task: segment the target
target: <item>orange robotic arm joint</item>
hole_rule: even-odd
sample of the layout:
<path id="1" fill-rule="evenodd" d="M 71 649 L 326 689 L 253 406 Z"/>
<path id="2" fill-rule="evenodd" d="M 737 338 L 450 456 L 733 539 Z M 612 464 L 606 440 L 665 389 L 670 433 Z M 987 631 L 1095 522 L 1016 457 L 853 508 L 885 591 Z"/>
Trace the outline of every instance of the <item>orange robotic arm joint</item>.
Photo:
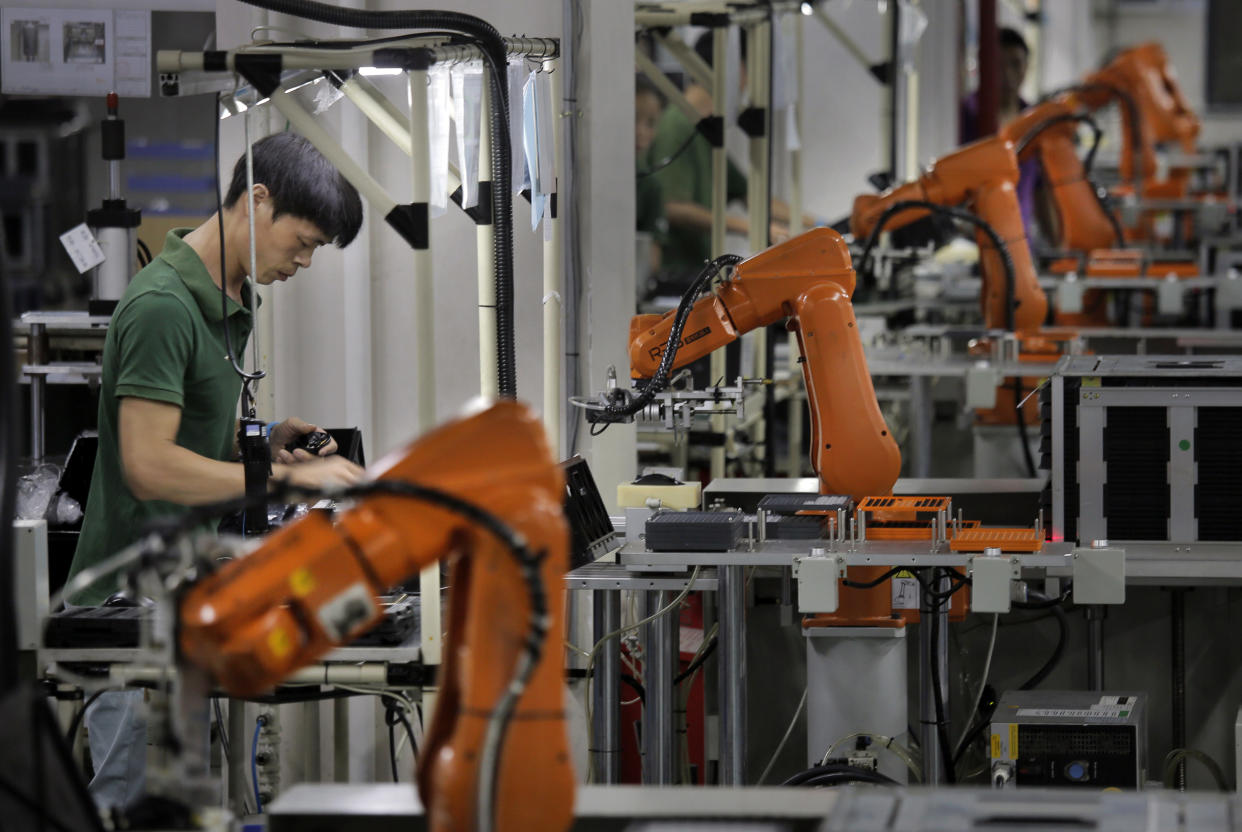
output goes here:
<path id="1" fill-rule="evenodd" d="M 670 314 L 636 316 L 631 323 L 630 359 L 633 378 L 653 378 L 704 356 L 756 328 L 784 322 L 797 337 L 810 412 L 811 460 L 824 492 L 858 497 L 889 492 L 900 471 L 900 453 L 880 413 L 850 300 L 856 282 L 848 248 L 838 232 L 818 227 L 739 263 L 733 275 L 712 294 L 697 301 L 683 318 Z M 674 357 L 662 345 L 675 343 L 679 346 Z M 685 328 L 674 330 L 680 319 Z"/>
<path id="2" fill-rule="evenodd" d="M 564 596 L 554 590 L 568 566 L 569 535 L 562 509 L 565 484 L 536 414 L 515 401 L 505 400 L 439 428 L 377 465 L 379 479 L 343 493 L 360 500 L 333 520 L 316 511 L 270 535 L 252 554 L 235 560 L 188 588 L 178 603 L 180 659 L 207 670 L 224 691 L 243 696 L 261 694 L 376 623 L 384 615 L 375 597 L 430 565 L 451 558 L 453 575 L 438 683 L 440 693 L 418 762 L 418 785 L 433 830 L 483 828 L 564 830 L 571 824 L 574 786 L 563 709 L 563 666 L 559 651 L 546 649 L 549 635 L 564 626 Z"/>

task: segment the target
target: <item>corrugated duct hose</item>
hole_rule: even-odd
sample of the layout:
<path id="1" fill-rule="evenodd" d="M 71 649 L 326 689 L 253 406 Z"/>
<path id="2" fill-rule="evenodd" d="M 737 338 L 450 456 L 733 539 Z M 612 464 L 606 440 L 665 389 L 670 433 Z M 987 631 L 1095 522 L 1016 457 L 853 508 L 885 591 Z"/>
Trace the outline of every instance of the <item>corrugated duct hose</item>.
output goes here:
<path id="1" fill-rule="evenodd" d="M 333 25 L 362 29 L 429 29 L 457 31 L 474 40 L 483 52 L 491 68 L 490 77 L 492 106 L 490 116 L 491 132 L 492 212 L 494 219 L 494 250 L 497 315 L 497 356 L 499 393 L 502 398 L 516 398 L 516 375 L 513 316 L 513 232 L 509 122 L 508 114 L 507 49 L 502 36 L 493 26 L 478 17 L 456 12 L 425 10 L 391 11 L 368 11 L 342 8 L 312 0 L 241 0 L 247 4 L 270 11 Z"/>

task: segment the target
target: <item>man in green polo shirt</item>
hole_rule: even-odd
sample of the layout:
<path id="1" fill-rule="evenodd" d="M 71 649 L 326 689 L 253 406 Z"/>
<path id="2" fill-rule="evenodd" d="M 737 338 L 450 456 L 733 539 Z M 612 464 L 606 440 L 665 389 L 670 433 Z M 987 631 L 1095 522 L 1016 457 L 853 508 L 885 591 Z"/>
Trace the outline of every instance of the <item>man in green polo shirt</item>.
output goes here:
<path id="1" fill-rule="evenodd" d="M 285 132 L 268 137 L 253 146 L 253 188 L 256 273 L 250 276 L 250 212 L 244 156 L 237 162 L 222 212 L 196 228 L 170 231 L 161 254 L 134 277 L 113 314 L 105 344 L 98 420 L 99 445 L 83 527 L 69 575 L 85 570 L 137 540 L 145 526 L 157 516 L 183 514 L 189 507 L 244 495 L 245 477 L 235 449 L 240 380 L 227 355 L 224 327 L 228 326 L 235 355 L 241 355 L 253 325 L 249 308 L 253 285 L 283 281 L 310 264 L 314 249 L 331 241 L 344 247 L 357 235 L 363 217 L 359 194 L 304 137 Z M 142 693 L 129 691 L 102 695 L 85 715 L 96 774 L 90 789 L 99 805 L 126 805 L 143 792 L 146 747 Z M 285 445 L 318 427 L 296 418 L 272 426 L 273 475 L 312 489 L 358 482 L 362 469 L 336 455 L 334 442 L 314 457 L 304 451 L 285 452 Z M 78 605 L 101 605 L 118 587 L 113 579 L 98 581 L 68 601 Z M 222 309 L 221 284 L 227 293 L 227 313 Z"/>
<path id="2" fill-rule="evenodd" d="M 682 289 L 711 256 L 712 147 L 704 136 L 696 134 L 696 125 L 679 106 L 667 106 L 658 123 L 654 139 L 640 167 L 656 171 L 653 176 L 662 192 L 668 227 L 663 248 L 663 266 L 666 272 L 680 272 L 681 278 L 669 274 L 664 290 L 671 291 L 679 282 Z M 789 205 L 774 198 L 771 203 L 771 220 L 770 236 L 774 244 L 788 237 Z M 690 82 L 683 96 L 702 118 L 713 114 L 712 93 L 700 84 Z M 748 196 L 745 175 L 729 159 L 727 168 L 726 201 L 743 200 Z M 696 41 L 695 51 L 709 67 L 714 63 L 713 33 L 709 30 Z M 750 233 L 747 217 L 730 214 L 726 218 L 726 230 L 730 233 L 744 235 Z M 744 84 L 746 50 L 744 37 L 741 42 L 743 66 L 739 74 Z M 816 223 L 809 216 L 804 218 L 807 228 Z"/>

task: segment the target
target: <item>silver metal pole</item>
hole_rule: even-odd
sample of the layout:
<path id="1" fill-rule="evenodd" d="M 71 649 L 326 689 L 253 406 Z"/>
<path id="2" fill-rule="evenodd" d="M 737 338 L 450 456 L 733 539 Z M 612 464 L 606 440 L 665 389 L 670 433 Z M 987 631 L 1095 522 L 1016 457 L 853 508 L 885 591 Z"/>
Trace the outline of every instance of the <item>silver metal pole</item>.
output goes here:
<path id="1" fill-rule="evenodd" d="M 592 762 L 595 784 L 617 784 L 620 780 L 619 707 L 618 697 L 620 664 L 620 645 L 614 638 L 603 646 L 595 664 L 592 709 Z M 594 636 L 596 641 L 620 628 L 620 591 L 599 590 L 593 593 Z"/>
<path id="2" fill-rule="evenodd" d="M 676 757 L 676 732 L 674 723 L 673 680 L 676 668 L 679 625 L 677 611 L 673 610 L 643 626 L 645 699 L 643 733 L 643 783 L 653 785 L 673 785 L 677 780 Z M 644 592 L 644 617 L 650 616 L 661 608 L 664 594 L 658 591 Z"/>
<path id="3" fill-rule="evenodd" d="M 47 375 L 43 373 L 30 373 L 30 424 L 31 456 L 36 461 L 41 460 L 45 453 L 45 403 Z M 45 324 L 32 323 L 29 327 L 27 339 L 27 355 L 28 363 L 34 365 L 45 365 L 48 361 Z"/>
<path id="4" fill-rule="evenodd" d="M 550 93 L 553 104 L 553 172 L 555 188 L 545 215 L 546 230 L 543 247 L 543 421 L 549 444 L 558 460 L 566 453 L 562 447 L 562 410 L 564 398 L 562 330 L 563 260 L 561 239 L 560 200 L 560 170 L 563 151 L 562 132 L 560 128 L 561 92 L 562 73 L 557 65 L 550 74 Z"/>
<path id="5" fill-rule="evenodd" d="M 745 613 L 745 566 L 724 566 L 718 568 L 718 586 L 720 657 L 718 661 L 719 717 L 720 785 L 737 786 L 746 785 L 747 713 L 746 691 L 747 675 Z"/>
<path id="6" fill-rule="evenodd" d="M 724 254 L 726 243 L 727 159 L 723 139 L 721 146 L 712 148 L 712 205 L 711 253 L 713 258 Z M 726 112 L 727 90 L 727 28 L 719 27 L 713 31 L 713 85 L 712 90 L 713 114 L 724 119 Z M 724 478 L 726 456 L 724 446 L 714 446 L 710 453 L 710 474 L 712 479 Z M 723 350 L 715 350 L 710 357 L 710 383 L 715 383 L 724 377 L 726 370 L 725 354 Z M 710 422 L 711 430 L 718 434 L 724 434 L 726 425 L 725 416 L 712 416 Z"/>
<path id="7" fill-rule="evenodd" d="M 476 223 L 476 255 L 478 300 L 480 395 L 487 399 L 494 399 L 499 397 L 499 368 L 497 364 L 497 302 L 496 297 L 493 216 L 487 223 Z M 485 117 L 480 119 L 479 161 L 479 198 L 483 198 L 485 182 L 490 182 L 491 170 L 490 161 L 492 150 L 489 120 Z M 491 108 L 490 70 L 484 66 L 482 86 L 481 112 L 486 115 Z M 511 182 L 493 183 L 493 187 L 510 188 Z M 508 84 L 506 77 L 501 83 Z"/>
<path id="8" fill-rule="evenodd" d="M 245 739 L 248 735 L 244 701 L 229 698 L 227 705 L 228 709 L 228 732 L 231 740 L 227 762 L 228 768 L 228 795 L 231 809 L 239 818 L 244 816 L 248 784 L 245 758 L 248 741 Z"/>
<path id="9" fill-rule="evenodd" d="M 1105 661 L 1103 637 L 1103 621 L 1106 615 L 1106 607 L 1099 605 L 1090 605 L 1085 608 L 1084 612 L 1087 623 L 1087 666 L 1088 688 L 1094 691 L 1103 691 L 1105 687 L 1104 683 Z"/>
<path id="10" fill-rule="evenodd" d="M 932 423 L 934 414 L 930 378 L 922 375 L 912 375 L 909 380 L 911 400 L 911 435 L 912 443 L 911 476 L 918 478 L 926 478 L 931 476 Z"/>
<path id="11" fill-rule="evenodd" d="M 792 237 L 802 233 L 804 208 L 802 174 L 802 153 L 801 149 L 804 73 L 804 15 L 792 15 L 795 39 L 796 61 L 794 108 L 795 127 L 799 138 L 799 148 L 790 151 L 790 231 Z M 788 400 L 787 434 L 788 440 L 788 472 L 791 477 L 801 477 L 803 446 L 803 400 L 804 378 L 798 360 L 799 356 L 796 332 L 788 335 L 790 370 L 790 390 Z"/>
<path id="12" fill-rule="evenodd" d="M 933 640 L 933 630 L 931 616 L 924 607 L 919 627 L 919 683 L 920 745 L 923 757 L 923 783 L 933 785 L 943 782 L 944 778 L 938 733 L 935 725 L 936 713 L 931 671 L 936 652 Z"/>

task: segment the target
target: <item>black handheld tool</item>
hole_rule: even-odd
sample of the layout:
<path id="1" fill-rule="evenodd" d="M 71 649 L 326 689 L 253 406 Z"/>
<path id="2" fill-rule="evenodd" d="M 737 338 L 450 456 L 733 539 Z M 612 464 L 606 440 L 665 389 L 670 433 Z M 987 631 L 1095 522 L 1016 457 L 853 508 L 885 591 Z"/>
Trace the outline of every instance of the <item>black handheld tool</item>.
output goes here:
<path id="1" fill-rule="evenodd" d="M 313 455 L 318 455 L 319 451 L 331 441 L 331 437 L 327 432 L 321 431 L 313 431 L 308 433 L 303 434 L 292 442 L 286 445 L 286 450 L 291 452 L 297 449 L 302 449 Z"/>

